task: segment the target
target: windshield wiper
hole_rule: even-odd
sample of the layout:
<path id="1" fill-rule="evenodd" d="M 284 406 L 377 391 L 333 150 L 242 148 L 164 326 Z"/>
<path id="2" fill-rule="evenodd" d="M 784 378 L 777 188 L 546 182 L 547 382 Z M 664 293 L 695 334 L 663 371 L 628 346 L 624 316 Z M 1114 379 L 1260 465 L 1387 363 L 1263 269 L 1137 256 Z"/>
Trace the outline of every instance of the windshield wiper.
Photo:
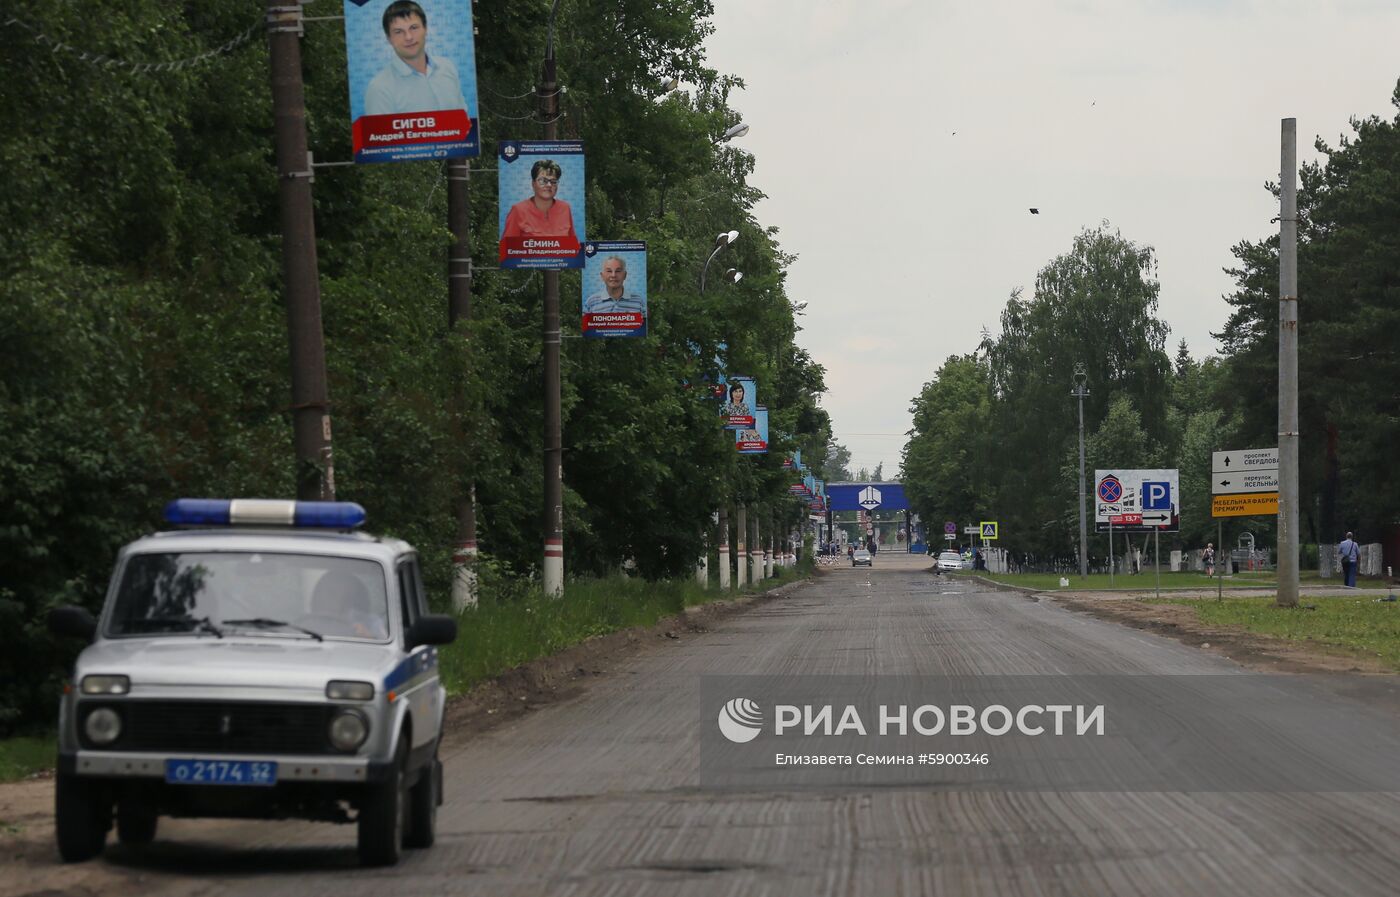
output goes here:
<path id="1" fill-rule="evenodd" d="M 222 631 L 206 617 L 195 618 L 189 615 L 172 615 L 139 619 L 128 621 L 126 625 L 133 628 L 139 627 L 143 629 L 183 629 L 187 631 L 205 631 L 210 632 L 220 638 L 224 637 Z"/>
<path id="2" fill-rule="evenodd" d="M 323 636 L 319 633 L 310 629 L 284 621 L 261 617 L 259 618 L 237 619 L 225 619 L 220 622 L 226 626 L 247 626 L 257 628 L 289 628 L 306 634 L 318 641 L 324 641 Z"/>

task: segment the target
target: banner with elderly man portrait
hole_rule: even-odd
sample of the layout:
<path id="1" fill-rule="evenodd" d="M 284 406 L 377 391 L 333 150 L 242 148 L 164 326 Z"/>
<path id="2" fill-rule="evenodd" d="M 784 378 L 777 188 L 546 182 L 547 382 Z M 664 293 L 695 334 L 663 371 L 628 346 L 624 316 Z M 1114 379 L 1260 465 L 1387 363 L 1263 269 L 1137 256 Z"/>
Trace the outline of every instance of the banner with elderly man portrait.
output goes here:
<path id="1" fill-rule="evenodd" d="M 472 157 L 480 155 L 474 37 L 471 0 L 343 0 L 353 157 L 357 163 Z"/>
<path id="2" fill-rule="evenodd" d="M 585 182 L 583 143 L 579 141 L 501 141 L 498 152 L 499 266 L 511 269 L 579 269 L 584 267 L 583 239 L 586 232 L 584 216 Z"/>
<path id="3" fill-rule="evenodd" d="M 582 335 L 589 338 L 641 337 L 647 334 L 647 296 L 646 243 L 638 241 L 600 241 L 586 243 L 584 247 L 584 270 L 582 278 Z"/>

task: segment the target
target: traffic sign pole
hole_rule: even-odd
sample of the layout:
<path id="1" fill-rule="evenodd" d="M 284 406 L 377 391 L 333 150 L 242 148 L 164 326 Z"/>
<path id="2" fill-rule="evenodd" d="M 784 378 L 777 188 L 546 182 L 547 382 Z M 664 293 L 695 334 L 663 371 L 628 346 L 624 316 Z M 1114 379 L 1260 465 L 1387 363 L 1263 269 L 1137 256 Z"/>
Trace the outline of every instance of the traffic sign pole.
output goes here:
<path id="1" fill-rule="evenodd" d="M 1156 576 L 1156 598 L 1160 601 L 1160 530 L 1154 530 L 1154 565 Z"/>
<path id="2" fill-rule="evenodd" d="M 1217 594 L 1217 601 L 1223 600 L 1223 564 L 1219 563 L 1219 558 L 1217 558 L 1216 568 L 1218 589 Z M 1224 551 L 1223 535 L 1223 520 L 1218 520 L 1218 528 L 1217 543 L 1220 547 L 1216 553 L 1218 554 Z"/>
<path id="3" fill-rule="evenodd" d="M 1114 587 L 1114 565 L 1113 542 L 1113 525 L 1111 517 L 1110 519 L 1108 529 L 1109 557 L 1109 565 L 1110 587 Z"/>

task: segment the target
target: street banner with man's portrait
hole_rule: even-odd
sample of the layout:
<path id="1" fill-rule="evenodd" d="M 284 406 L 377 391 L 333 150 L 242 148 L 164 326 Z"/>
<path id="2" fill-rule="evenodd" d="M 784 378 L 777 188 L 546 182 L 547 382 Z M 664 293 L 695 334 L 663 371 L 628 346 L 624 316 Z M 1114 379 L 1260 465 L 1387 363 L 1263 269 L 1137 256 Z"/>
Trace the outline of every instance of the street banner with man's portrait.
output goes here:
<path id="1" fill-rule="evenodd" d="M 479 119 L 471 0 L 343 0 L 354 162 L 369 163 L 480 156 Z"/>
<path id="2" fill-rule="evenodd" d="M 600 241 L 585 243 L 582 283 L 582 335 L 589 338 L 641 337 L 647 334 L 647 290 L 646 243 L 638 241 Z"/>
<path id="3" fill-rule="evenodd" d="M 719 411 L 724 420 L 724 429 L 737 431 L 755 428 L 756 388 L 755 380 L 746 376 L 736 375 L 728 378 L 725 383 L 725 397 Z"/>
<path id="4" fill-rule="evenodd" d="M 584 152 L 582 141 L 501 141 L 498 152 L 498 188 L 499 266 L 508 269 L 584 269 L 585 201 Z"/>
<path id="5" fill-rule="evenodd" d="M 736 446 L 739 454 L 762 454 L 768 452 L 768 409 L 759 405 L 753 409 L 754 424 L 752 428 L 736 431 Z"/>

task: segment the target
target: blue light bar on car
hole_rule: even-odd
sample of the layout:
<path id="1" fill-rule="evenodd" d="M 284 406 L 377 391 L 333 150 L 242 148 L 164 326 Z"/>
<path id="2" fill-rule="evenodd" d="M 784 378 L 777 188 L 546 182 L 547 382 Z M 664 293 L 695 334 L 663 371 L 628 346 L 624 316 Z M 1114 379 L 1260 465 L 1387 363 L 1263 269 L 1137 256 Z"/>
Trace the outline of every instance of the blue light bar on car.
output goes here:
<path id="1" fill-rule="evenodd" d="M 252 526 L 289 526 L 312 528 L 350 529 L 360 525 L 367 519 L 363 506 L 350 502 L 311 502 L 259 499 L 179 499 L 171 502 L 165 507 L 165 520 L 173 525 Z"/>

